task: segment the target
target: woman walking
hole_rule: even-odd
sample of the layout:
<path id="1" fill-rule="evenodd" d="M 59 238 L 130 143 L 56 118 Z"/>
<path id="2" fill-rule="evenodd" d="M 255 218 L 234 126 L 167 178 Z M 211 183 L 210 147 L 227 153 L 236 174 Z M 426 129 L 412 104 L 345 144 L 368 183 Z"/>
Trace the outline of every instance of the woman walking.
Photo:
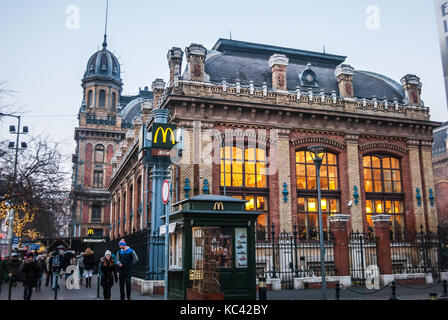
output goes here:
<path id="1" fill-rule="evenodd" d="M 117 268 L 114 260 L 111 256 L 111 251 L 107 250 L 104 257 L 101 258 L 100 266 L 99 271 L 101 278 L 101 284 L 103 288 L 103 292 L 104 300 L 110 300 L 111 296 L 111 289 L 114 283 L 118 282 Z"/>
<path id="2" fill-rule="evenodd" d="M 91 288 L 91 283 L 93 272 L 93 271 L 95 264 L 94 252 L 89 248 L 87 248 L 84 253 L 83 257 L 84 267 L 84 277 L 86 280 L 86 288 Z"/>

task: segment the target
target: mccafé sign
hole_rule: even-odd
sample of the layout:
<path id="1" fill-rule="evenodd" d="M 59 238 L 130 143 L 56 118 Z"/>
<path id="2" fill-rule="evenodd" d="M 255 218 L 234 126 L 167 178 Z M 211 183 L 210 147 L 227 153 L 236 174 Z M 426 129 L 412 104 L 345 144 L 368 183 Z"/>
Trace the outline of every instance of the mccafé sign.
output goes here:
<path id="1" fill-rule="evenodd" d="M 177 143 L 176 138 L 175 131 L 178 127 L 176 125 L 162 124 L 154 123 L 152 129 L 152 148 L 166 148 L 170 149 Z"/>

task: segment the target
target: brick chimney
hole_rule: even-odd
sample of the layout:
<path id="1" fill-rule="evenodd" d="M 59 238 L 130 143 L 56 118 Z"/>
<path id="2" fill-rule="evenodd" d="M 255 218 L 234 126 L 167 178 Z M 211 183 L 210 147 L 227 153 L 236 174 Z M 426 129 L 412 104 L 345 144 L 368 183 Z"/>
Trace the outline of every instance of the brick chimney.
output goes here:
<path id="1" fill-rule="evenodd" d="M 141 105 L 142 119 L 142 123 L 146 123 L 149 117 L 150 119 L 151 112 L 153 108 L 153 102 L 148 100 L 144 100 Z"/>
<path id="2" fill-rule="evenodd" d="M 189 80 L 203 82 L 207 80 L 205 76 L 204 66 L 205 56 L 206 58 L 207 49 L 199 44 L 191 44 L 188 48 L 187 46 L 185 50 L 188 66 Z"/>
<path id="3" fill-rule="evenodd" d="M 153 102 L 153 107 L 154 109 L 158 108 L 158 103 L 160 100 L 163 94 L 165 87 L 165 82 L 161 79 L 157 78 L 152 84 L 153 96 L 154 101 Z"/>
<path id="4" fill-rule="evenodd" d="M 421 94 L 422 84 L 419 77 L 415 75 L 408 74 L 401 79 L 401 83 L 403 88 L 405 92 L 405 98 L 404 103 L 405 105 L 418 106 L 422 106 L 423 104 L 421 100 Z"/>
<path id="5" fill-rule="evenodd" d="M 167 56 L 168 63 L 170 71 L 170 78 L 168 86 L 177 86 L 178 80 L 180 78 L 181 74 L 182 62 L 183 56 L 183 52 L 180 48 L 174 47 L 168 51 Z"/>
<path id="6" fill-rule="evenodd" d="M 354 98 L 353 82 L 354 68 L 351 66 L 347 64 L 342 64 L 338 66 L 337 66 L 335 71 L 335 75 L 337 79 L 338 83 L 339 91 L 340 96 L 344 98 Z"/>
<path id="7" fill-rule="evenodd" d="M 271 69 L 272 73 L 272 85 L 274 90 L 281 91 L 287 91 L 287 86 L 286 73 L 289 60 L 285 55 L 281 54 L 275 54 L 270 57 L 269 61 L 269 65 Z"/>

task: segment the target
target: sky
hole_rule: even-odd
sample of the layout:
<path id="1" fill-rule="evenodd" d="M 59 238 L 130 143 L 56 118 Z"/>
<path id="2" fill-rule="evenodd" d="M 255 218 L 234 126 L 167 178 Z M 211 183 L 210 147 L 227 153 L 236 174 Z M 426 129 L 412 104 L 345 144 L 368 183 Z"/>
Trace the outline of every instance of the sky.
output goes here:
<path id="1" fill-rule="evenodd" d="M 433 1 L 385 0 L 285 0 L 267 1 L 263 0 L 187 1 L 109 0 L 108 49 L 115 53 L 122 65 L 123 94 L 136 94 L 139 88 L 150 87 L 155 78 L 163 78 L 167 83 L 169 72 L 166 55 L 172 46 L 183 48 L 197 42 L 210 50 L 219 38 L 228 38 L 231 31 L 232 39 L 321 52 L 325 46 L 326 53 L 348 56 L 346 62 L 358 70 L 366 70 L 383 74 L 398 82 L 405 74 L 414 74 L 420 77 L 423 84 L 422 99 L 431 111 L 431 120 L 443 122 L 448 121 L 435 11 Z M 77 125 L 77 114 L 82 101 L 81 81 L 89 57 L 99 49 L 103 40 L 106 0 L 0 0 L 0 82 L 6 81 L 5 88 L 11 91 L 0 103 L 12 103 L 23 112 L 23 125 L 27 125 L 33 135 L 43 134 L 62 143 L 64 152 L 75 153 L 74 129 Z M 13 118 L 0 120 L 0 139 L 9 139 L 8 126 L 16 123 Z"/>

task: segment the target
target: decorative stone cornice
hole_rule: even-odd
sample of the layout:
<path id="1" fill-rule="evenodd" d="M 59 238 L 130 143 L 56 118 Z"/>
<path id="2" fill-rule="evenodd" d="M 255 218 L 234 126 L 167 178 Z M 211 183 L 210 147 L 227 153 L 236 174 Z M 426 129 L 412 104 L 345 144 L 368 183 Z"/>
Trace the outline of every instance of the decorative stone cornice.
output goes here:
<path id="1" fill-rule="evenodd" d="M 371 218 L 373 223 L 380 222 L 391 222 L 391 217 L 393 216 L 384 214 L 380 214 L 378 215 L 373 215 Z"/>
<path id="2" fill-rule="evenodd" d="M 345 148 L 345 144 L 336 141 L 323 137 L 305 137 L 292 141 L 292 145 L 297 148 L 298 147 L 304 147 L 312 145 L 323 145 L 340 151 Z"/>
<path id="3" fill-rule="evenodd" d="M 345 137 L 346 143 L 349 144 L 347 143 L 354 144 L 358 144 L 359 138 L 360 136 L 359 135 L 351 134 L 347 134 Z"/>
<path id="4" fill-rule="evenodd" d="M 395 152 L 397 152 L 403 155 L 407 153 L 407 150 L 404 148 L 394 144 L 385 142 L 374 142 L 370 143 L 364 144 L 359 147 L 362 152 L 367 151 L 372 149 L 379 150 L 377 149 L 387 150 Z"/>
<path id="5" fill-rule="evenodd" d="M 418 148 L 420 144 L 421 143 L 417 140 L 407 140 L 407 147 L 410 148 Z"/>
<path id="6" fill-rule="evenodd" d="M 350 217 L 350 215 L 336 214 L 337 215 L 332 215 L 329 217 L 330 221 L 330 223 L 335 223 L 339 222 L 346 223 L 349 221 Z"/>

